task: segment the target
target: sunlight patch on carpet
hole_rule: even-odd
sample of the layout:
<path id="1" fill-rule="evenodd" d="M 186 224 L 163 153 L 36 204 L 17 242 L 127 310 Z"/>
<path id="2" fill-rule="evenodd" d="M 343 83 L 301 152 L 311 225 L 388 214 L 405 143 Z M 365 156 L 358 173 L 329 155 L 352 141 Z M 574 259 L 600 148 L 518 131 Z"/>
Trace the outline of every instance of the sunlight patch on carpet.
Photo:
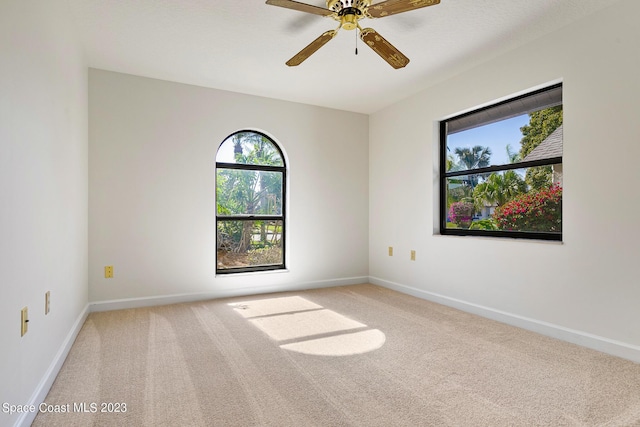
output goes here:
<path id="1" fill-rule="evenodd" d="M 356 321 L 347 318 L 331 310 L 324 309 L 316 311 L 280 315 L 255 319 L 250 319 L 249 321 L 276 341 L 280 341 L 301 338 L 310 336 L 330 333 L 366 327 L 366 325 Z"/>
<path id="2" fill-rule="evenodd" d="M 386 338 L 384 333 L 377 329 L 368 329 L 367 325 L 330 310 L 299 296 L 293 296 L 232 303 L 228 304 L 235 311 L 272 339 L 282 343 L 280 347 L 287 350 L 305 354 L 328 356 L 344 356 L 364 353 L 378 349 L 384 345 Z"/>
<path id="3" fill-rule="evenodd" d="M 316 339 L 314 339 L 282 345 L 281 348 L 305 354 L 331 356 L 345 356 L 366 353 L 381 348 L 384 344 L 386 340 L 385 334 L 376 329 L 362 331 Z"/>
<path id="4" fill-rule="evenodd" d="M 299 296 L 286 297 L 276 298 L 229 304 L 237 313 L 246 318 L 251 318 L 255 317 L 295 312 L 317 309 L 322 309 L 323 307 Z"/>

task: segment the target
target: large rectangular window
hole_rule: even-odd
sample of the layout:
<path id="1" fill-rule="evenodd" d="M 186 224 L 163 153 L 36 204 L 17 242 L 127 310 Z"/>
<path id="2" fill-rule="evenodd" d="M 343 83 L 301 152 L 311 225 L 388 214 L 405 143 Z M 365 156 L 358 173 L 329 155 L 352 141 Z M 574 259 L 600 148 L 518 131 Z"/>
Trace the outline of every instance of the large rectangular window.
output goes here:
<path id="1" fill-rule="evenodd" d="M 562 84 L 553 86 L 473 111 L 440 122 L 440 233 L 446 235 L 470 235 L 558 240 L 562 240 L 562 209 L 563 171 L 562 167 L 563 133 Z"/>

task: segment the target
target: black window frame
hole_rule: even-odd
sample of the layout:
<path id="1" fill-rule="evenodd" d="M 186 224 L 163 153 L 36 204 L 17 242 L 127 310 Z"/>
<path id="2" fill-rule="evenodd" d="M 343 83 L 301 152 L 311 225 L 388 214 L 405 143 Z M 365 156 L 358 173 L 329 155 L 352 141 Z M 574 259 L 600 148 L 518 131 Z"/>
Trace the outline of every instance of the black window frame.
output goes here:
<path id="1" fill-rule="evenodd" d="M 447 172 L 447 147 L 448 123 L 454 120 L 459 120 L 491 110 L 497 110 L 501 107 L 507 107 L 521 101 L 559 89 L 562 93 L 562 82 L 550 86 L 483 107 L 443 120 L 439 124 L 439 207 L 439 231 L 441 235 L 470 236 L 524 239 L 536 240 L 557 241 L 563 241 L 563 232 L 547 232 L 500 230 L 486 230 L 451 228 L 446 227 L 448 214 L 447 205 L 447 179 L 452 177 L 490 173 L 541 166 L 549 166 L 562 163 L 563 156 L 530 161 L 523 161 L 474 169 Z M 478 126 L 485 125 L 508 118 L 508 114 L 494 120 L 488 120 Z M 560 103 L 555 105 L 563 105 L 562 98 Z M 543 104 L 539 109 L 546 108 Z M 519 114 L 512 114 L 513 117 Z M 529 111 L 537 111 L 534 109 Z"/>
<path id="2" fill-rule="evenodd" d="M 227 274 L 281 270 L 286 270 L 286 229 L 287 225 L 286 221 L 287 205 L 287 166 L 285 157 L 283 152 L 279 145 L 269 136 L 262 132 L 249 129 L 245 129 L 233 133 L 225 138 L 216 151 L 216 158 L 221 147 L 231 136 L 241 133 L 253 133 L 261 136 L 269 141 L 277 151 L 282 160 L 282 166 L 262 165 L 220 162 L 216 161 L 215 166 L 215 189 L 216 225 L 216 274 L 226 275 Z M 218 223 L 221 221 L 261 221 L 259 220 L 272 221 L 281 221 L 282 226 L 281 239 L 282 263 L 263 265 L 219 269 L 217 261 L 217 253 L 219 245 L 218 238 Z M 220 215 L 218 212 L 217 178 L 219 169 L 228 169 L 258 171 L 276 172 L 282 174 L 282 206 L 280 215 L 247 214 L 227 215 Z"/>

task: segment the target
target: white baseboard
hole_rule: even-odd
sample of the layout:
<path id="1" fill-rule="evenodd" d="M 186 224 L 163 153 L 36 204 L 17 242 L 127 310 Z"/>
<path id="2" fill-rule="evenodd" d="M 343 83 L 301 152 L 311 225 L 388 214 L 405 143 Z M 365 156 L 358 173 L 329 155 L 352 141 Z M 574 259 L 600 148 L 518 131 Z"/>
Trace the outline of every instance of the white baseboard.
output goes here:
<path id="1" fill-rule="evenodd" d="M 74 323 L 49 367 L 29 400 L 29 405 L 33 405 L 37 408 L 45 399 L 63 364 L 69 352 L 89 313 L 89 305 L 87 304 Z M 16 421 L 15 426 L 18 427 L 22 426 L 26 427 L 31 425 L 37 415 L 37 412 L 24 412 Z"/>
<path id="2" fill-rule="evenodd" d="M 201 293 L 179 294 L 167 295 L 150 297 L 132 298 L 114 300 L 100 301 L 90 303 L 90 312 L 96 312 L 145 307 L 199 301 L 212 299 L 280 292 L 295 291 L 328 287 L 368 283 L 369 276 L 359 276 L 361 277 L 342 278 L 285 285 L 263 286 L 258 286 L 230 289 Z"/>
<path id="3" fill-rule="evenodd" d="M 498 310 L 438 294 L 374 277 L 369 277 L 369 282 L 384 287 L 423 299 L 451 307 L 497 321 L 585 347 L 635 362 L 640 364 L 640 346 L 630 344 L 549 323 Z"/>

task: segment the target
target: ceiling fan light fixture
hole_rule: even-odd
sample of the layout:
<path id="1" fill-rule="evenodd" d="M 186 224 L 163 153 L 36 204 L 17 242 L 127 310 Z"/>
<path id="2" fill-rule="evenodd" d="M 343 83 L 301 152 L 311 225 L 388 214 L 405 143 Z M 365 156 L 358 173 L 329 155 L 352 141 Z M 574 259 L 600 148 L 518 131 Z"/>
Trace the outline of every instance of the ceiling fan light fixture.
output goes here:
<path id="1" fill-rule="evenodd" d="M 350 14 L 346 14 L 341 17 L 341 28 L 345 29 L 346 30 L 352 30 L 358 27 L 358 19 L 361 19 L 360 18 L 357 14 L 353 14 L 349 13 Z"/>

